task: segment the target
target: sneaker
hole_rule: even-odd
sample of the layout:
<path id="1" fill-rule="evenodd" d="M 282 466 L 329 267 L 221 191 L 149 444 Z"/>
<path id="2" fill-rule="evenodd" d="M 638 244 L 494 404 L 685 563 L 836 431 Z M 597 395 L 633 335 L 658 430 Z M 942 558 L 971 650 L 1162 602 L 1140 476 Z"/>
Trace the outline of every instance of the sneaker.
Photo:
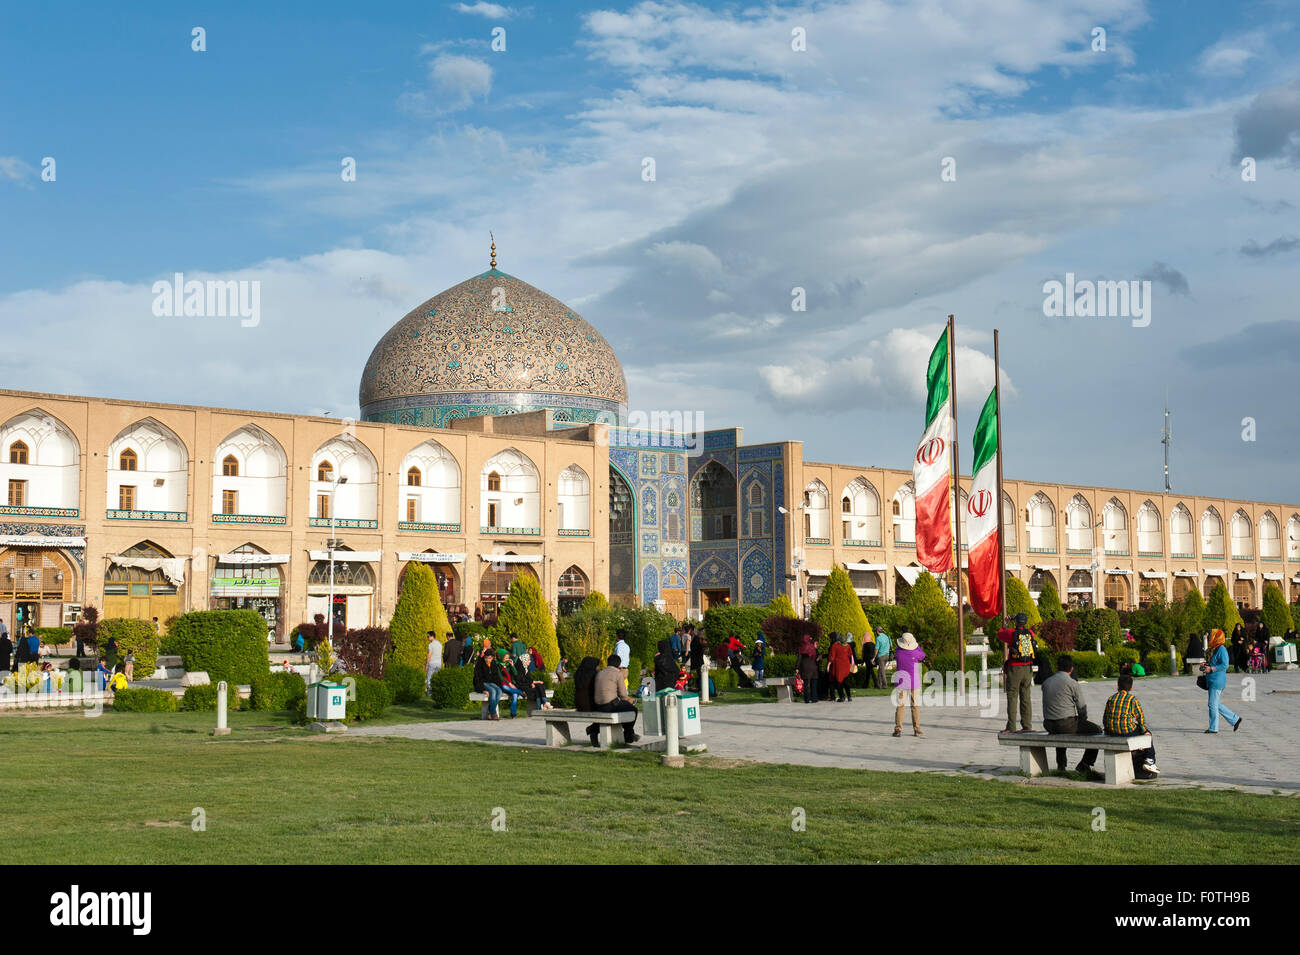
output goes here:
<path id="1" fill-rule="evenodd" d="M 914 736 L 919 737 L 923 737 L 924 733 L 919 729 L 914 729 Z"/>
<path id="2" fill-rule="evenodd" d="M 1152 762 L 1143 765 L 1142 769 L 1148 773 L 1153 777 L 1159 775 L 1159 771 L 1155 764 Z"/>
<path id="3" fill-rule="evenodd" d="M 1244 721 L 1244 717 L 1239 717 L 1237 721 L 1233 726 L 1233 731 L 1236 732 Z"/>
<path id="4" fill-rule="evenodd" d="M 901 737 L 901 730 L 895 729 L 891 735 L 896 738 Z"/>
<path id="5" fill-rule="evenodd" d="M 1206 734 L 1210 734 L 1217 735 L 1218 731 L 1209 729 L 1208 729 L 1203 732 Z"/>
<path id="6" fill-rule="evenodd" d="M 1151 780 L 1157 778 L 1157 774 L 1151 772 L 1143 768 L 1136 771 L 1135 778 L 1139 780 Z"/>
<path id="7" fill-rule="evenodd" d="M 599 739 L 597 734 L 590 734 L 589 738 L 592 747 L 599 748 Z"/>

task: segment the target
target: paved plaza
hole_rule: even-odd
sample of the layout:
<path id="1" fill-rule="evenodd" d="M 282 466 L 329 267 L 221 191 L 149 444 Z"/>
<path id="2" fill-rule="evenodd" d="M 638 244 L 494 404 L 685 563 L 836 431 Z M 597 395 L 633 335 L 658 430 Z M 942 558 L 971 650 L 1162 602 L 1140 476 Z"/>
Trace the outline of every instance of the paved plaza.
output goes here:
<path id="1" fill-rule="evenodd" d="M 901 738 L 892 738 L 893 710 L 888 697 L 860 697 L 848 704 L 763 704 L 704 707 L 702 737 L 711 756 L 763 762 L 903 772 L 932 772 L 991 776 L 1029 785 L 1090 785 L 1048 776 L 1030 780 L 1018 775 L 1017 749 L 997 744 L 996 734 L 1005 724 L 1005 698 L 998 694 L 996 715 L 982 716 L 979 706 L 933 706 L 921 709 L 923 738 L 913 737 L 909 721 Z M 1300 671 L 1266 674 L 1256 679 L 1255 701 L 1242 701 L 1244 675 L 1230 675 L 1223 701 L 1245 720 L 1239 733 L 1222 724 L 1219 736 L 1207 735 L 1206 695 L 1190 677 L 1141 680 L 1135 687 L 1154 733 L 1160 779 L 1143 785 L 1237 788 L 1260 792 L 1300 794 Z M 349 735 L 377 735 L 424 739 L 486 742 L 513 745 L 545 745 L 543 720 L 522 717 L 495 722 L 461 721 L 350 728 Z M 1099 723 L 1113 680 L 1085 682 L 1084 692 L 1090 718 Z M 1035 720 L 1040 720 L 1041 692 L 1034 688 Z M 1080 753 L 1069 752 L 1069 767 L 1077 764 Z"/>

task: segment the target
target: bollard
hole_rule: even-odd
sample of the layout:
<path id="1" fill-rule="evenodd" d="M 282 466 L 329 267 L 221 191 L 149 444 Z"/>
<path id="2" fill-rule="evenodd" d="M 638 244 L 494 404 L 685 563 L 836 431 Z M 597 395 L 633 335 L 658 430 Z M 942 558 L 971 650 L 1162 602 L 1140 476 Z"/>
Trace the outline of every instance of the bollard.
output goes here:
<path id="1" fill-rule="evenodd" d="M 227 681 L 220 681 L 217 686 L 217 725 L 213 732 L 214 736 L 229 735 L 231 731 L 227 725 Z"/>
<path id="2" fill-rule="evenodd" d="M 662 765 L 678 768 L 684 766 L 684 760 L 679 751 L 679 698 L 673 693 L 668 695 L 664 698 L 665 710 L 665 754 L 661 759 Z"/>
<path id="3" fill-rule="evenodd" d="M 709 666 L 707 658 L 702 661 L 700 673 L 700 699 L 702 705 L 710 702 L 708 686 L 708 674 Z"/>
<path id="4" fill-rule="evenodd" d="M 1096 647 L 1096 651 L 1098 655 L 1102 655 L 1102 647 L 1101 640 L 1098 636 L 1095 643 Z"/>
<path id="5" fill-rule="evenodd" d="M 1174 645 L 1170 643 L 1169 647 L 1170 669 L 1170 675 L 1174 676 L 1178 675 L 1177 666 L 1177 660 L 1176 649 Z"/>

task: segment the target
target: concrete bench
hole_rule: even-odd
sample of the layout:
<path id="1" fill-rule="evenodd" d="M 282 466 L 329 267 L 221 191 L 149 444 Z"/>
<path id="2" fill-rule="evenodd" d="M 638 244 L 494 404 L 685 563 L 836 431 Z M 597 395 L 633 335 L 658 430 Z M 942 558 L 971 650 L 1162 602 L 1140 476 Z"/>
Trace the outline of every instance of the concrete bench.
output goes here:
<path id="1" fill-rule="evenodd" d="M 623 724 L 634 722 L 638 715 L 637 711 L 626 711 L 613 713 L 599 712 L 583 712 L 572 710 L 549 710 L 541 713 L 546 726 L 546 746 L 561 746 L 572 742 L 570 723 L 598 724 L 598 736 L 600 749 L 610 749 L 614 741 L 614 730 Z"/>
<path id="2" fill-rule="evenodd" d="M 793 689 L 794 677 L 779 677 L 766 679 L 766 686 L 773 688 L 775 697 L 777 703 L 793 703 Z"/>
<path id="3" fill-rule="evenodd" d="M 1105 770 L 1105 785 L 1114 786 L 1133 781 L 1134 777 L 1131 755 L 1133 751 L 1149 748 L 1152 742 L 1150 735 L 1123 737 L 1103 735 L 1050 734 L 1040 730 L 1028 733 L 998 732 L 999 744 L 1019 747 L 1020 767 L 1022 772 L 1031 777 L 1040 775 L 1048 771 L 1048 748 L 1093 749 L 1102 750 Z"/>
<path id="4" fill-rule="evenodd" d="M 488 693 L 471 692 L 468 699 L 473 702 L 480 702 L 480 719 L 485 721 L 488 717 Z M 532 697 L 524 696 L 526 714 L 531 715 L 535 712 Z M 548 700 L 554 697 L 554 690 L 546 690 L 545 694 Z M 507 695 L 503 693 L 498 704 L 509 701 Z"/>

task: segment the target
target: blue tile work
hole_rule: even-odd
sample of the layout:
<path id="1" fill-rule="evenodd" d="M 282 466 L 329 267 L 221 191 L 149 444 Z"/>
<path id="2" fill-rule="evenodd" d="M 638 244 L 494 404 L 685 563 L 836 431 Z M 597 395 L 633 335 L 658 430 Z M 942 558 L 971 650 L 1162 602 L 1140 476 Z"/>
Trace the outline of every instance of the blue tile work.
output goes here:
<path id="1" fill-rule="evenodd" d="M 648 564 L 642 570 L 642 595 L 645 602 L 650 603 L 660 597 L 658 569 L 655 564 Z"/>
<path id="2" fill-rule="evenodd" d="M 641 515 L 643 525 L 647 527 L 655 527 L 659 526 L 658 513 L 658 496 L 654 486 L 644 486 L 641 491 Z M 642 472 L 650 481 L 656 472 L 643 467 Z"/>
<path id="3" fill-rule="evenodd" d="M 771 556 L 769 551 L 770 543 L 754 545 L 746 554 L 741 563 L 740 581 L 743 604 L 767 604 L 772 598 L 772 585 L 773 577 Z"/>
<path id="4" fill-rule="evenodd" d="M 680 436 L 639 431 L 625 428 L 610 428 L 610 461 L 627 479 L 632 488 L 636 509 L 636 578 L 642 590 L 636 597 L 643 604 L 662 598 L 664 587 L 685 586 L 689 576 L 687 532 L 689 512 L 686 478 L 688 457 Z M 676 540 L 669 540 L 670 530 L 676 532 Z"/>
<path id="5" fill-rule="evenodd" d="M 483 392 L 479 393 L 428 394 L 376 401 L 366 407 L 363 420 L 414 426 L 445 428 L 455 419 L 486 415 L 504 415 L 551 409 L 555 423 L 616 423 L 620 420 L 621 406 L 614 402 L 581 396 L 532 392 Z"/>
<path id="6" fill-rule="evenodd" d="M 8 522 L 0 522 L 0 535 L 15 535 L 41 537 L 86 537 L 86 527 L 82 525 L 30 523 Z M 73 559 L 84 573 L 85 549 L 80 547 L 60 549 L 63 554 Z"/>

